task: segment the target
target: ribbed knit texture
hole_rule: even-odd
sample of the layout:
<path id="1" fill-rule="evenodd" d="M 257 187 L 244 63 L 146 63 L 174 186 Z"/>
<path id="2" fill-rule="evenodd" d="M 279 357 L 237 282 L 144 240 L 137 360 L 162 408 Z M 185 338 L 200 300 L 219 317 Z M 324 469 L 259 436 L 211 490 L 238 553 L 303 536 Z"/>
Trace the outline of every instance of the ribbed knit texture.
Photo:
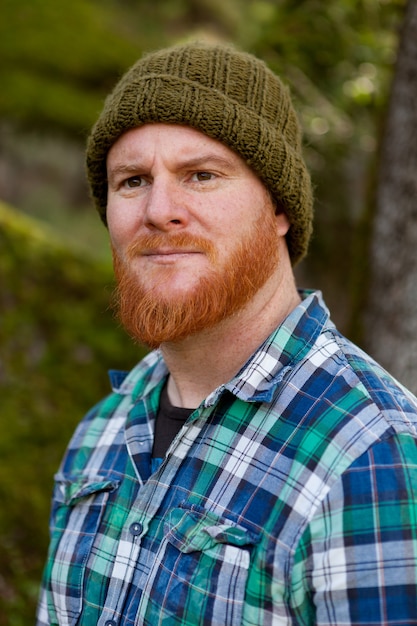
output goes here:
<path id="1" fill-rule="evenodd" d="M 277 204 L 282 206 L 289 218 L 291 225 L 287 238 L 292 264 L 296 263 L 306 254 L 312 229 L 312 189 L 309 175 L 302 156 L 300 127 L 287 89 L 276 75 L 272 73 L 262 61 L 249 54 L 241 52 L 228 45 L 192 43 L 161 50 L 145 56 L 129 69 L 108 97 L 103 110 L 89 137 L 87 148 L 87 171 L 93 197 L 102 218 L 106 223 L 107 187 L 106 157 L 110 148 L 120 135 L 127 130 L 151 122 L 174 123 L 188 125 L 225 144 L 238 153 L 259 176 L 271 193 Z"/>

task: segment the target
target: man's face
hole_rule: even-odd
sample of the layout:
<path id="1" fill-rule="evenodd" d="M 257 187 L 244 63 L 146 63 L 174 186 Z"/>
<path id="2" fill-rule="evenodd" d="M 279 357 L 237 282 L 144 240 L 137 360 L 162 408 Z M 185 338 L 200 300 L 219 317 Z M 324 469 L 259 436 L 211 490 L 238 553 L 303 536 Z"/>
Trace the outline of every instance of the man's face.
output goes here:
<path id="1" fill-rule="evenodd" d="M 285 214 L 275 215 L 273 205 L 263 184 L 238 155 L 224 145 L 194 129 L 177 125 L 149 124 L 124 133 L 113 145 L 107 157 L 108 185 L 107 218 L 113 252 L 118 289 L 119 314 L 128 331 L 138 340 L 152 347 L 168 341 L 178 341 L 195 333 L 214 326 L 243 308 L 276 270 L 278 265 L 278 241 L 285 236 L 289 225 Z"/>

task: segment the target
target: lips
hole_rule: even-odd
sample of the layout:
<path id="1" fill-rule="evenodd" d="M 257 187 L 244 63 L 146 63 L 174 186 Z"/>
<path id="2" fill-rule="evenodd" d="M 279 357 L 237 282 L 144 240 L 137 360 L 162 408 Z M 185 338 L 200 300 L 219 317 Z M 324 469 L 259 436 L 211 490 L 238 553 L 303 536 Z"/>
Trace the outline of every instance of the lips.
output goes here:
<path id="1" fill-rule="evenodd" d="M 168 256 L 179 255 L 194 254 L 198 254 L 202 253 L 198 250 L 185 248 L 175 248 L 173 249 L 148 249 L 140 251 L 140 256 Z"/>
<path id="2" fill-rule="evenodd" d="M 149 248 L 143 249 L 137 252 L 136 258 L 142 259 L 144 263 L 148 263 L 157 266 L 177 266 L 177 264 L 182 264 L 182 262 L 190 264 L 197 255 L 205 254 L 203 252 L 194 248 L 186 247 L 188 248 L 157 247 L 159 248 Z"/>

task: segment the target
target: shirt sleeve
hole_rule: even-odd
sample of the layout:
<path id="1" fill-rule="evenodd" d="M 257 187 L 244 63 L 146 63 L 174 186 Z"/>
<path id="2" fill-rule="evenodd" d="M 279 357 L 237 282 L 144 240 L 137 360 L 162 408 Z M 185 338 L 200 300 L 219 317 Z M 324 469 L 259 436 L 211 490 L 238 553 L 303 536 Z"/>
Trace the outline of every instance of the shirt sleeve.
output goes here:
<path id="1" fill-rule="evenodd" d="M 50 626 L 50 621 L 48 616 L 47 605 L 46 593 L 44 589 L 42 589 L 39 599 L 37 611 L 36 626 Z"/>
<path id="2" fill-rule="evenodd" d="M 392 434 L 376 444 L 354 462 L 331 489 L 303 535 L 297 547 L 292 575 L 292 610 L 295 623 L 305 623 L 307 610 L 316 625 L 408 625 L 417 624 L 417 444 L 415 437 L 405 434 Z"/>

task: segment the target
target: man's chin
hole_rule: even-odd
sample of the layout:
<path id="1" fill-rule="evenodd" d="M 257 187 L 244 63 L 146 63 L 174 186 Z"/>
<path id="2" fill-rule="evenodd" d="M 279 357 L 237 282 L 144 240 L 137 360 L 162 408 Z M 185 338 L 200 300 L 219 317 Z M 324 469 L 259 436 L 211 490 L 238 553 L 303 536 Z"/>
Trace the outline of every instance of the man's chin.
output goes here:
<path id="1" fill-rule="evenodd" d="M 167 306 L 182 302 L 185 304 L 188 298 L 192 298 L 201 283 L 202 277 L 209 275 L 209 271 L 201 272 L 190 272 L 176 268 L 164 268 L 160 271 L 156 271 L 145 275 L 137 275 L 136 279 L 139 291 L 146 297 L 157 298 L 161 301 L 165 302 Z"/>
<path id="2" fill-rule="evenodd" d="M 117 288 L 114 302 L 117 316 L 128 333 L 135 341 L 151 348 L 155 348 L 164 343 L 179 342 L 197 333 L 202 329 L 209 328 L 216 324 L 222 312 L 214 306 L 217 312 L 213 317 L 213 299 L 209 296 L 206 286 L 201 285 L 187 288 L 175 285 L 155 286 L 150 291 L 139 287 L 137 283 L 133 284 L 122 281 Z"/>

